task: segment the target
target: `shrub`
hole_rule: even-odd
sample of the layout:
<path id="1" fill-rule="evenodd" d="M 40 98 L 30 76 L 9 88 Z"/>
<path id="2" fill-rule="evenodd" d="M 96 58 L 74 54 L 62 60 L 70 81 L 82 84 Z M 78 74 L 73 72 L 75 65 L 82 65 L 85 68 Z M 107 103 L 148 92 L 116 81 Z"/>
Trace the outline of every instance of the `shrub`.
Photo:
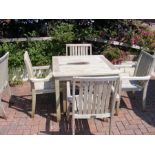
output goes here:
<path id="1" fill-rule="evenodd" d="M 104 56 L 114 64 L 118 64 L 122 63 L 122 61 L 126 60 L 128 57 L 129 52 L 126 51 L 120 48 L 113 46 L 108 45 L 104 50 L 106 52 L 103 52 Z"/>
<path id="2" fill-rule="evenodd" d="M 73 41 L 74 39 L 75 41 L 75 34 L 73 30 L 74 30 L 74 26 L 73 24 L 63 23 L 62 21 L 62 23 L 55 25 L 55 26 L 52 31 L 51 34 L 53 38 L 54 36 L 54 39 L 61 43 L 68 43 Z"/>
<path id="3" fill-rule="evenodd" d="M 111 61 L 115 59 L 116 59 L 120 58 L 121 54 L 121 50 L 119 48 L 110 46 L 106 46 L 108 47 L 106 48 L 104 53 L 103 53 L 107 59 L 109 59 Z"/>
<path id="4" fill-rule="evenodd" d="M 56 55 L 55 53 L 54 46 L 52 42 L 53 41 L 35 41 L 31 42 L 28 42 L 4 43 L 0 45 L 0 51 L 1 55 L 5 52 L 9 51 L 9 66 L 10 68 L 17 67 L 22 67 L 24 66 L 23 55 L 24 55 L 24 51 L 28 51 L 33 65 L 46 65 L 50 63 L 51 63 L 52 59 L 52 55 Z"/>
<path id="5" fill-rule="evenodd" d="M 92 27 L 86 27 L 84 28 L 79 28 L 74 31 L 76 31 L 76 35 L 79 40 L 80 37 L 81 40 L 85 40 L 87 38 L 98 38 L 99 34 L 99 31 L 96 30 Z"/>

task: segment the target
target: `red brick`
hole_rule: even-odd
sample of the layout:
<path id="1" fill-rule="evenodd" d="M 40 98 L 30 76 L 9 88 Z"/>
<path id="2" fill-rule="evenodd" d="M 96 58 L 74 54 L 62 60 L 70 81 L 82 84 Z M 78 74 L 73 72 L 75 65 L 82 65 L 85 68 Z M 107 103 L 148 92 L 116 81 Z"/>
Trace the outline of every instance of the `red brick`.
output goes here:
<path id="1" fill-rule="evenodd" d="M 39 134 L 38 133 L 38 130 L 31 130 L 30 134 L 35 135 Z"/>
<path id="2" fill-rule="evenodd" d="M 23 133 L 25 135 L 30 135 L 31 134 L 31 130 L 24 130 Z"/>
<path id="3" fill-rule="evenodd" d="M 133 119 L 130 114 L 126 113 L 128 114 L 125 114 L 125 118 L 126 117 L 128 121 L 133 120 Z"/>
<path id="4" fill-rule="evenodd" d="M 134 132 L 136 135 L 142 135 L 142 133 L 140 129 L 135 129 Z"/>
<path id="5" fill-rule="evenodd" d="M 125 127 L 127 130 L 131 130 L 129 129 L 133 130 L 138 129 L 138 126 L 136 125 L 129 125 Z"/>
<path id="6" fill-rule="evenodd" d="M 89 119 L 88 122 L 91 134 L 92 133 L 97 133 L 97 129 L 95 123 L 94 124 L 94 119 Z"/>
<path id="7" fill-rule="evenodd" d="M 123 126 L 122 122 L 116 122 L 116 126 L 118 127 L 119 131 L 124 130 L 125 130 L 124 126 Z"/>
<path id="8" fill-rule="evenodd" d="M 150 132 L 148 133 L 151 133 L 155 132 L 155 128 L 154 127 L 150 127 L 146 129 Z"/>
<path id="9" fill-rule="evenodd" d="M 15 133 L 17 135 L 22 135 L 24 130 L 22 129 L 17 129 Z"/>
<path id="10" fill-rule="evenodd" d="M 134 131 L 132 130 L 126 130 L 127 134 L 130 135 L 134 135 Z"/>
<path id="11" fill-rule="evenodd" d="M 101 120 L 95 119 L 96 129 L 97 127 L 97 132 L 102 133 L 104 131 L 103 128 Z M 110 124 L 108 122 L 105 123 Z"/>
<path id="12" fill-rule="evenodd" d="M 115 135 L 120 135 L 120 133 L 117 127 L 113 128 L 112 126 L 112 133 Z"/>
<path id="13" fill-rule="evenodd" d="M 120 133 L 122 135 L 127 135 L 127 134 L 126 130 L 121 130 Z"/>
<path id="14" fill-rule="evenodd" d="M 122 130 L 119 132 L 123 135 L 134 135 L 134 134 L 133 130 Z"/>
<path id="15" fill-rule="evenodd" d="M 139 128 L 143 134 L 147 133 L 148 131 L 143 124 L 141 124 L 137 126 L 139 127 Z"/>
<path id="16" fill-rule="evenodd" d="M 141 120 L 133 119 L 134 120 L 129 120 L 129 122 L 131 125 L 135 125 L 142 124 L 142 121 Z"/>
<path id="17" fill-rule="evenodd" d="M 10 135 L 16 135 L 17 133 L 16 134 L 16 129 L 13 129 L 9 130 L 7 134 Z"/>
<path id="18" fill-rule="evenodd" d="M 128 123 L 127 119 L 123 119 L 125 120 L 121 121 L 125 128 L 127 127 L 125 126 L 129 126 L 129 121 Z"/>

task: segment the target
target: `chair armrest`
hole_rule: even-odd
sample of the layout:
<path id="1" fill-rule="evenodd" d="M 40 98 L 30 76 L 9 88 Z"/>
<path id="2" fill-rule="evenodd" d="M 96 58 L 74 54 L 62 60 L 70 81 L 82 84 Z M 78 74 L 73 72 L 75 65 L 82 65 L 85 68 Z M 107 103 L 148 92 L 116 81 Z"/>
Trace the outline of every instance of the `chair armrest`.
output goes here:
<path id="1" fill-rule="evenodd" d="M 45 79 L 49 79 L 49 80 L 53 77 L 53 73 L 51 71 L 45 78 Z"/>
<path id="2" fill-rule="evenodd" d="M 129 68 L 137 66 L 136 65 L 136 63 L 132 63 L 134 64 L 126 64 L 118 65 L 114 65 L 115 67 L 120 68 Z"/>
<path id="3" fill-rule="evenodd" d="M 46 66 L 33 66 L 32 68 L 35 70 L 43 70 L 50 69 L 50 65 Z"/>
<path id="4" fill-rule="evenodd" d="M 37 82 L 45 82 L 49 81 L 49 79 L 41 78 L 40 79 L 34 78 L 30 78 L 29 80 L 34 83 Z"/>
<path id="5" fill-rule="evenodd" d="M 131 77 L 127 76 L 123 76 L 119 78 L 122 80 L 126 80 L 124 79 L 132 81 L 132 80 L 143 81 L 151 79 L 150 78 L 150 76 L 140 76 L 142 77 L 135 76 Z"/>
<path id="6" fill-rule="evenodd" d="M 29 80 L 32 82 L 47 82 L 51 80 L 52 78 L 52 71 L 49 75 L 44 78 L 30 78 Z"/>

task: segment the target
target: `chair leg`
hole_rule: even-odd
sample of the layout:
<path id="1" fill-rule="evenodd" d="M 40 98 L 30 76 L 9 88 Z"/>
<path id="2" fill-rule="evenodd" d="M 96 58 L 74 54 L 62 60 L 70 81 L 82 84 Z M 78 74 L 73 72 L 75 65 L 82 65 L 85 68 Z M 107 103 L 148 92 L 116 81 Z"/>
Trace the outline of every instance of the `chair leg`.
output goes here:
<path id="1" fill-rule="evenodd" d="M 136 91 L 132 91 L 132 95 L 134 100 L 136 99 L 135 92 Z"/>
<path id="2" fill-rule="evenodd" d="M 119 84 L 118 95 L 116 96 L 116 113 L 115 114 L 118 115 L 119 112 L 119 108 L 120 108 L 120 100 L 121 100 L 121 86 L 122 86 L 122 81 L 120 81 L 120 85 Z M 119 96 L 118 95 L 119 95 Z M 118 97 L 117 97 L 118 96 Z"/>
<path id="3" fill-rule="evenodd" d="M 7 84 L 8 94 L 11 99 L 12 94 L 11 93 L 10 85 L 9 84 L 8 85 Z"/>
<path id="4" fill-rule="evenodd" d="M 73 115 L 72 118 L 72 134 L 75 135 L 75 119 Z"/>
<path id="5" fill-rule="evenodd" d="M 0 116 L 5 117 L 3 118 L 7 119 L 5 111 L 1 101 L 1 97 L 0 99 Z"/>
<path id="6" fill-rule="evenodd" d="M 32 110 L 31 117 L 34 117 L 36 104 L 36 94 L 34 89 L 32 89 Z"/>
<path id="7" fill-rule="evenodd" d="M 9 108 L 10 107 L 15 103 L 11 102 L 10 103 L 11 99 L 10 101 L 12 95 L 9 83 L 8 83 L 7 87 L 7 91 L 9 96 Z"/>
<path id="8" fill-rule="evenodd" d="M 119 110 L 120 106 L 120 100 L 116 102 L 116 111 L 115 115 L 117 115 L 118 117 L 119 112 L 120 108 Z"/>
<path id="9" fill-rule="evenodd" d="M 66 91 L 67 87 L 66 89 L 66 83 L 64 83 L 63 88 L 63 93 L 62 91 L 63 95 L 63 112 L 66 113 L 67 111 L 67 89 Z"/>
<path id="10" fill-rule="evenodd" d="M 67 119 L 67 121 L 69 121 L 70 111 L 70 105 L 68 105 L 66 113 Z"/>
<path id="11" fill-rule="evenodd" d="M 145 111 L 146 107 L 146 98 L 148 85 L 148 80 L 145 84 L 143 92 L 142 103 L 142 110 Z"/>
<path id="12" fill-rule="evenodd" d="M 112 121 L 112 117 L 110 117 L 109 128 L 109 135 L 111 135 L 111 131 Z"/>

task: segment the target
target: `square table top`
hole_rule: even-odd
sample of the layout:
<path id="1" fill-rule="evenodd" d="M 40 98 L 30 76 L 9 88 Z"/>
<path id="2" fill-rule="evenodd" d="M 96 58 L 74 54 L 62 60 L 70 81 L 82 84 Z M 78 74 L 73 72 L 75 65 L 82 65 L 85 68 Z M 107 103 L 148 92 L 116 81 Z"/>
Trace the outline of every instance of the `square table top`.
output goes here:
<path id="1" fill-rule="evenodd" d="M 118 75 L 120 72 L 120 70 L 116 68 L 113 64 L 102 55 L 88 55 L 86 56 L 54 56 L 53 59 L 53 76 L 57 78 L 69 77 L 78 76 L 96 76 L 113 75 Z"/>

